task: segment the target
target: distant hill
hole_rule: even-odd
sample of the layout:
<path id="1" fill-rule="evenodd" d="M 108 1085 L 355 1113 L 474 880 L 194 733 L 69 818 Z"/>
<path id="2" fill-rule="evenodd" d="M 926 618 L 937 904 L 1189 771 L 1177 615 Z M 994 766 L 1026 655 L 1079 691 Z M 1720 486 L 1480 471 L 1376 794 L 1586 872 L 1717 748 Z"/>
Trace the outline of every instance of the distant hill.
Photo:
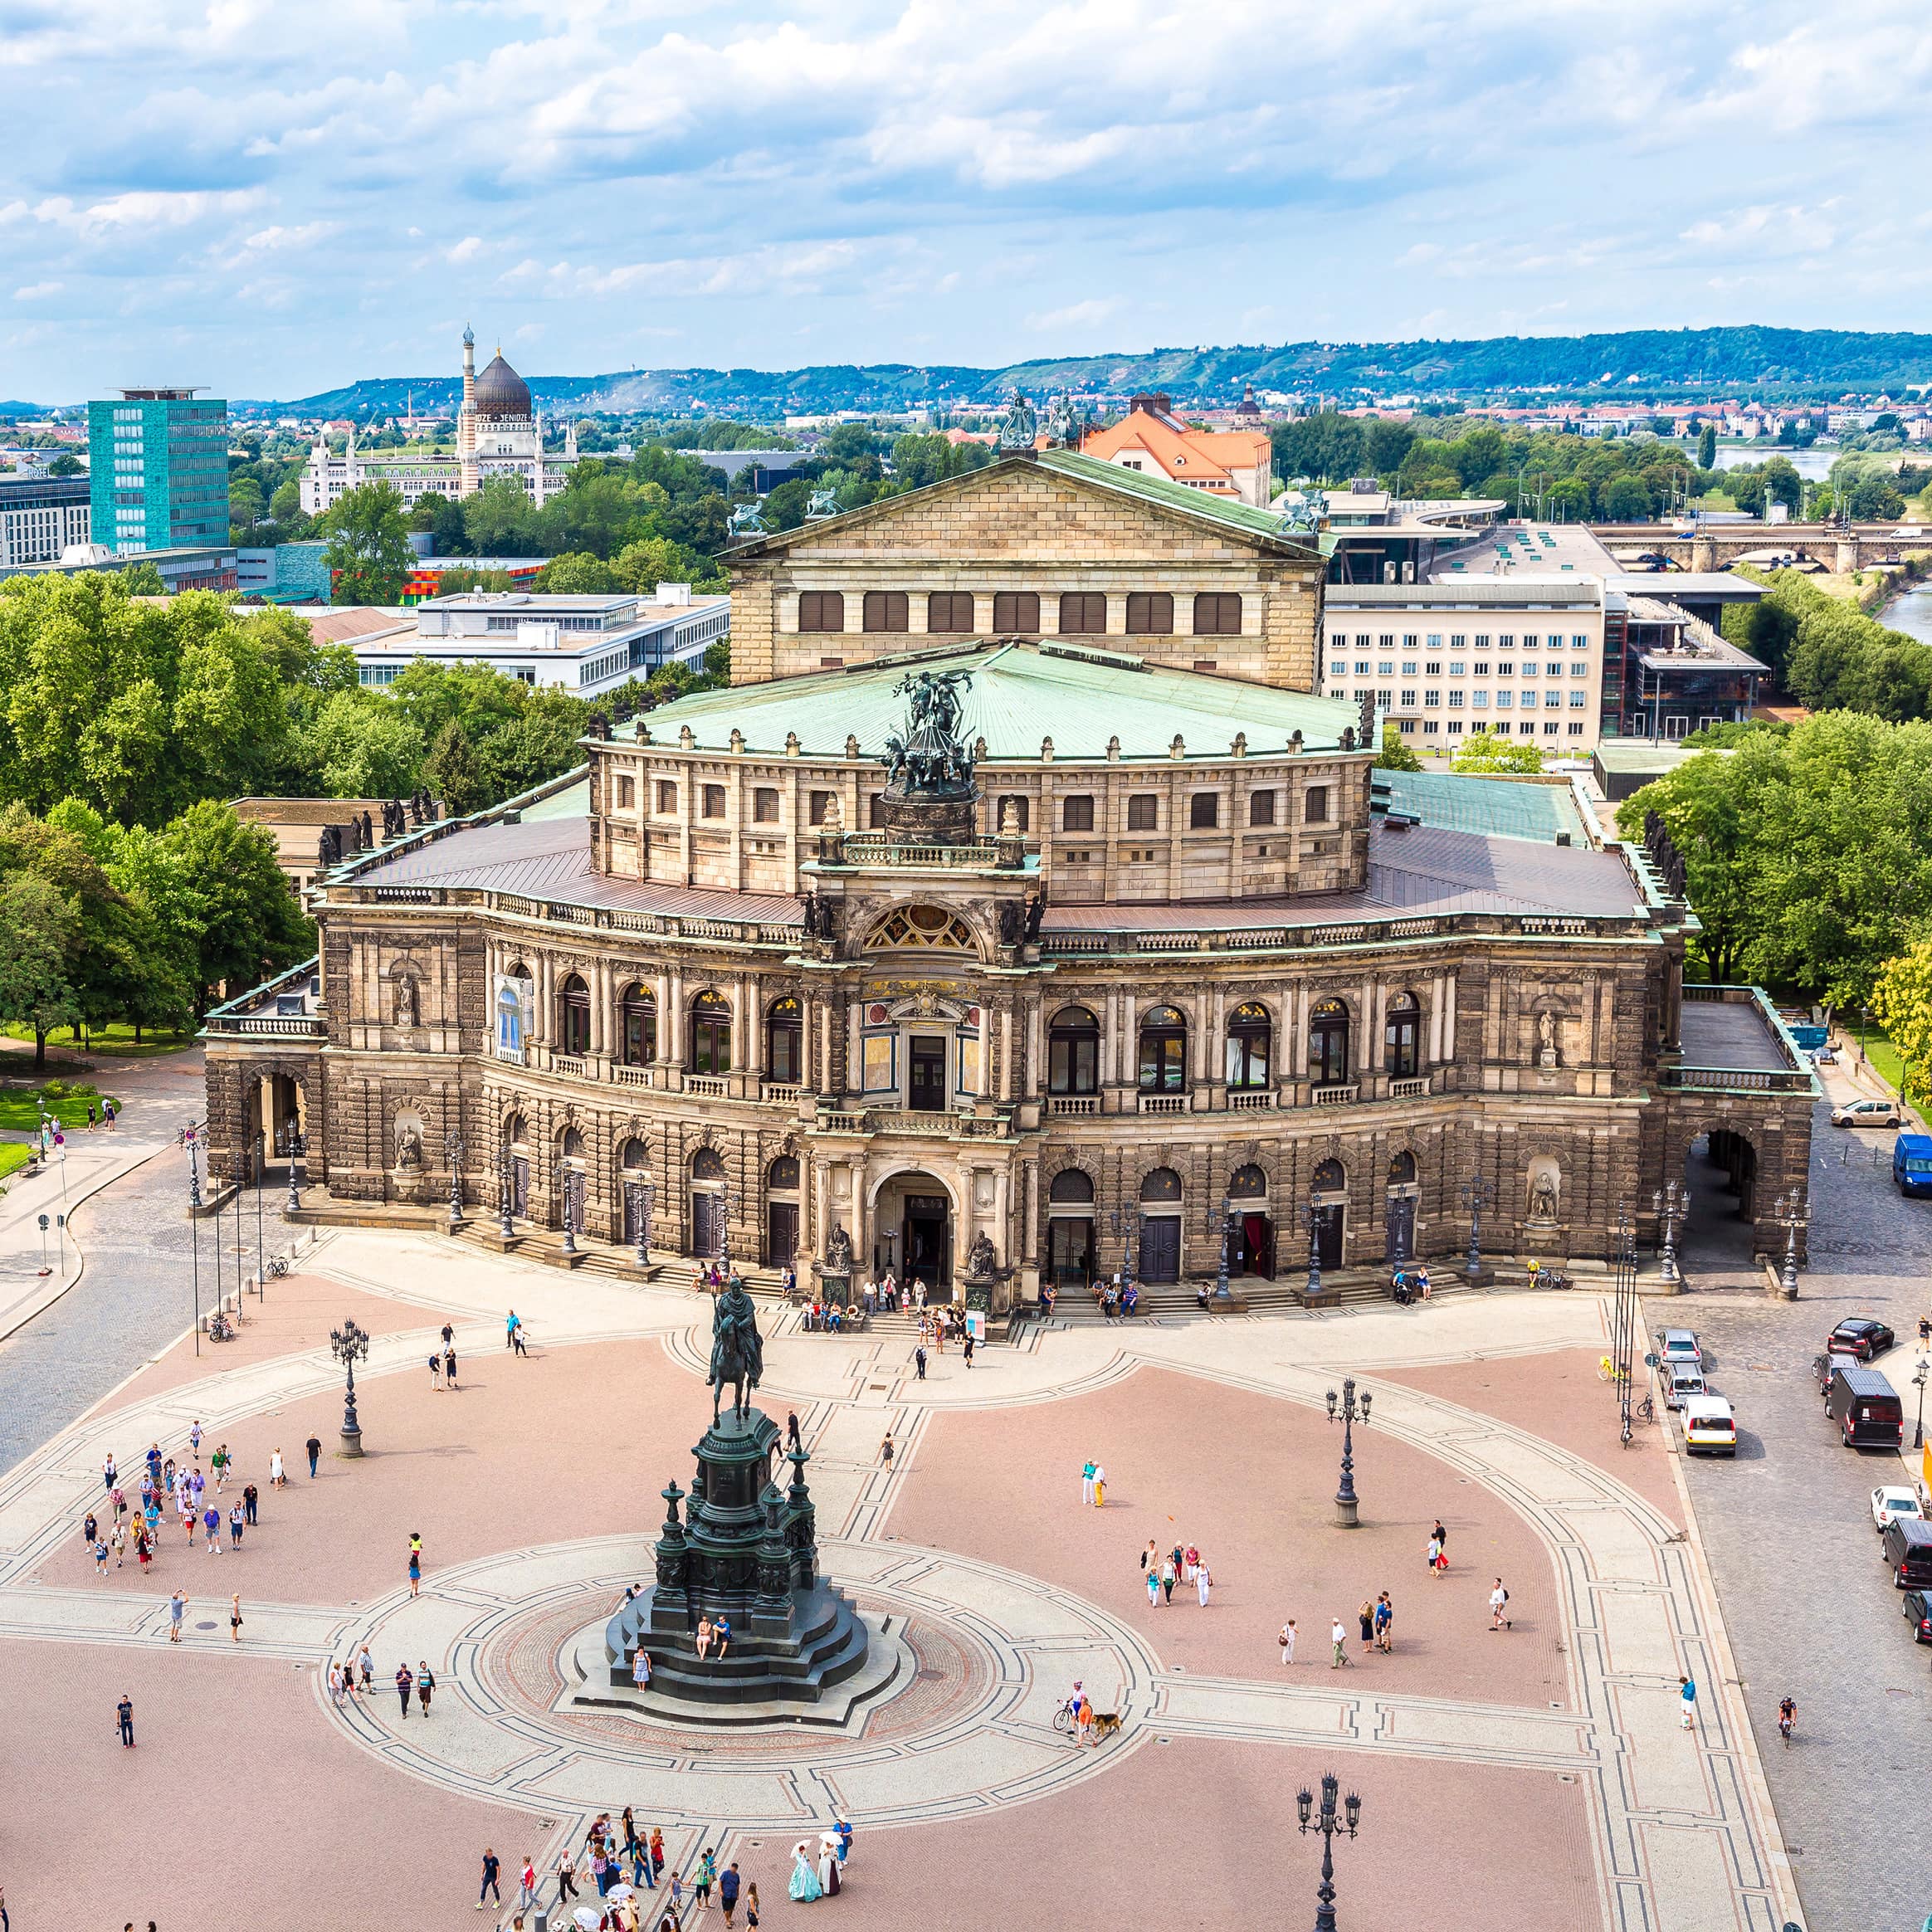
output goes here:
<path id="1" fill-rule="evenodd" d="M 1409 393 L 1430 399 L 1535 392 L 1588 397 L 1749 393 L 1761 395 L 1893 392 L 1932 383 L 1932 334 L 1776 329 L 1751 326 L 1582 335 L 1386 343 L 1201 347 L 1035 360 L 993 369 L 962 365 L 823 365 L 790 370 L 640 369 L 594 376 L 528 378 L 545 407 L 622 413 L 783 415 L 845 409 L 892 410 L 934 400 L 960 406 L 993 404 L 1017 386 L 1036 397 L 1066 388 L 1123 396 L 1144 388 L 1167 389 L 1178 404 L 1214 405 L 1237 400 L 1244 386 L 1351 400 Z M 417 410 L 455 410 L 461 381 L 446 376 L 368 378 L 272 407 L 303 416 L 399 412 L 412 398 Z"/>

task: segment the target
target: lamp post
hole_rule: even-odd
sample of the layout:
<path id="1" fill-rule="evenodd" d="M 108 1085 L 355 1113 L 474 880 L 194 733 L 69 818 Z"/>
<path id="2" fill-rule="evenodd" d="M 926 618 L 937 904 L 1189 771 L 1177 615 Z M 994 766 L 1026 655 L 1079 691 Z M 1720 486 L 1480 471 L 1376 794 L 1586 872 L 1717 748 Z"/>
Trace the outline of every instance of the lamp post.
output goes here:
<path id="1" fill-rule="evenodd" d="M 1921 1357 L 1919 1360 L 1913 1378 L 1917 1393 L 1914 1447 L 1920 1450 L 1923 1446 L 1923 1409 L 1925 1393 L 1929 1375 L 1929 1364 L 1926 1358 Z"/>
<path id="2" fill-rule="evenodd" d="M 1470 1243 L 1465 1272 L 1471 1283 L 1479 1281 L 1481 1271 L 1480 1232 L 1481 1214 L 1494 1203 L 1494 1191 L 1488 1179 L 1479 1171 L 1474 1172 L 1461 1188 L 1460 1197 L 1462 1206 L 1470 1220 Z"/>
<path id="3" fill-rule="evenodd" d="M 259 1127 L 256 1135 L 255 1157 L 257 1216 L 257 1265 L 256 1281 L 258 1300 L 266 1300 L 266 1265 L 263 1212 L 263 1193 L 266 1169 L 266 1134 Z"/>
<path id="4" fill-rule="evenodd" d="M 506 1143 L 500 1150 L 498 1164 L 499 1174 L 500 1231 L 502 1240 L 506 1243 L 514 1237 L 513 1206 L 513 1155 Z"/>
<path id="5" fill-rule="evenodd" d="M 1690 1190 L 1684 1183 L 1673 1178 L 1664 1190 L 1653 1191 L 1653 1208 L 1659 1219 L 1661 1245 L 1659 1273 L 1666 1284 L 1678 1285 L 1681 1279 L 1676 1256 L 1676 1234 L 1687 1217 L 1691 1199 Z"/>
<path id="6" fill-rule="evenodd" d="M 1231 1266 L 1230 1249 L 1233 1221 L 1233 1208 L 1231 1197 L 1224 1195 L 1220 1208 L 1221 1233 L 1216 1285 L 1210 1300 L 1210 1306 L 1224 1313 L 1232 1307 L 1230 1284 Z"/>
<path id="7" fill-rule="evenodd" d="M 578 1251 L 575 1238 L 575 1222 L 578 1211 L 578 1189 L 583 1176 L 578 1169 L 565 1168 L 563 1177 L 563 1251 L 567 1254 L 575 1254 Z"/>
<path id="8" fill-rule="evenodd" d="M 454 1234 L 462 1223 L 462 1200 L 461 1163 L 466 1150 L 461 1129 L 451 1130 L 446 1137 L 445 1155 L 450 1174 L 449 1230 Z"/>
<path id="9" fill-rule="evenodd" d="M 1321 1833 L 1324 1843 L 1321 1882 L 1319 1887 L 1315 1932 L 1335 1932 L 1333 1840 L 1340 1832 L 1352 1839 L 1356 1836 L 1360 1812 L 1360 1798 L 1352 1791 L 1341 1801 L 1338 1817 L 1339 1779 L 1332 1772 L 1323 1774 L 1318 1812 L 1315 1793 L 1305 1787 L 1298 1793 L 1296 1803 L 1300 1828 L 1304 1836 L 1312 1830 Z"/>
<path id="10" fill-rule="evenodd" d="M 1773 1207 L 1773 1217 L 1786 1231 L 1787 1239 L 1780 1283 L 1783 1298 L 1793 1300 L 1798 1298 L 1798 1237 L 1799 1229 L 1808 1225 L 1808 1201 L 1803 1191 L 1795 1185 L 1787 1194 L 1778 1195 Z"/>
<path id="11" fill-rule="evenodd" d="M 720 1211 L 718 1256 L 720 1271 L 728 1284 L 730 1273 L 730 1242 L 731 1223 L 735 1210 L 735 1198 L 730 1179 L 726 1178 L 720 1196 Z"/>
<path id="12" fill-rule="evenodd" d="M 198 1287 L 198 1221 L 202 1202 L 199 1169 L 199 1144 L 194 1127 L 191 1123 L 186 1136 L 190 1160 L 190 1179 L 189 1190 L 195 1353 L 199 1354 L 200 1329 Z"/>
<path id="13" fill-rule="evenodd" d="M 287 1215 L 292 1217 L 300 1211 L 301 1201 L 298 1188 L 296 1164 L 298 1157 L 304 1150 L 303 1136 L 297 1131 L 291 1129 L 288 1148 L 289 1169 Z"/>
<path id="14" fill-rule="evenodd" d="M 636 1241 L 636 1261 L 641 1268 L 649 1265 L 649 1236 L 654 1203 L 655 1188 L 652 1180 L 647 1178 L 628 1184 L 637 1190 L 637 1212 Z"/>
<path id="15" fill-rule="evenodd" d="M 1628 1203 L 1619 1202 L 1609 1237 L 1613 1291 L 1611 1349 L 1613 1366 L 1612 1390 L 1619 1408 L 1620 1440 L 1627 1446 L 1632 1437 L 1632 1406 L 1633 1366 L 1639 1321 L 1636 1283 L 1637 1257 L 1635 1226 Z"/>
<path id="16" fill-rule="evenodd" d="M 1110 1218 L 1112 1233 L 1117 1237 L 1125 1238 L 1121 1276 L 1123 1294 L 1134 1279 L 1135 1247 L 1140 1228 L 1141 1213 L 1139 1203 L 1135 1202 L 1112 1209 Z"/>
<path id="17" fill-rule="evenodd" d="M 1372 1393 L 1364 1389 L 1358 1402 L 1354 1379 L 1345 1378 L 1339 1406 L 1335 1392 L 1331 1389 L 1325 1395 L 1329 1421 L 1343 1420 L 1344 1432 L 1339 1484 L 1335 1499 L 1335 1525 L 1351 1529 L 1359 1526 L 1358 1500 L 1353 1479 L 1352 1425 L 1358 1416 L 1366 1427 L 1369 1423 Z"/>
<path id="18" fill-rule="evenodd" d="M 331 1330 L 331 1351 L 335 1359 L 343 1363 L 347 1373 L 344 1418 L 341 1431 L 342 1455 L 360 1457 L 363 1453 L 356 1406 L 354 1376 L 354 1361 L 367 1359 L 370 1337 L 350 1318 L 346 1318 L 341 1329 Z"/>
<path id="19" fill-rule="evenodd" d="M 1320 1237 L 1322 1211 L 1311 1193 L 1310 1199 L 1300 1206 L 1300 1213 L 1308 1235 L 1308 1256 L 1305 1300 L 1312 1301 L 1323 1293 Z"/>

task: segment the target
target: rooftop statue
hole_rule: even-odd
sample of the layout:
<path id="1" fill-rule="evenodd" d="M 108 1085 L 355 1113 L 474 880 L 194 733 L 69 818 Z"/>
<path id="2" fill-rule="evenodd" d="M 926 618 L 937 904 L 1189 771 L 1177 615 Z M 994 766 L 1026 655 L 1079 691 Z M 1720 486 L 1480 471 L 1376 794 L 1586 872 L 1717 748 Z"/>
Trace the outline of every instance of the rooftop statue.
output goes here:
<path id="1" fill-rule="evenodd" d="M 822 520 L 840 514 L 836 491 L 830 487 L 815 489 L 810 493 L 806 515 L 806 521 Z"/>
<path id="2" fill-rule="evenodd" d="M 1038 432 L 1035 413 L 1023 391 L 1015 389 L 998 433 L 998 448 L 1002 451 L 1033 449 Z"/>
<path id="3" fill-rule="evenodd" d="M 733 539 L 767 533 L 768 527 L 762 519 L 760 502 L 742 503 L 733 510 L 729 520 L 728 534 Z"/>
<path id="4" fill-rule="evenodd" d="M 1071 393 L 1063 391 L 1053 398 L 1047 412 L 1046 428 L 1050 442 L 1069 448 L 1077 448 L 1081 440 L 1083 424 Z"/>
<path id="5" fill-rule="evenodd" d="M 903 793 L 956 791 L 971 787 L 974 759 L 960 737 L 963 691 L 971 685 L 972 672 L 964 669 L 937 673 L 927 671 L 911 672 L 895 687 L 893 695 L 909 700 L 904 735 L 889 734 L 883 761 L 887 767 L 888 786 Z"/>

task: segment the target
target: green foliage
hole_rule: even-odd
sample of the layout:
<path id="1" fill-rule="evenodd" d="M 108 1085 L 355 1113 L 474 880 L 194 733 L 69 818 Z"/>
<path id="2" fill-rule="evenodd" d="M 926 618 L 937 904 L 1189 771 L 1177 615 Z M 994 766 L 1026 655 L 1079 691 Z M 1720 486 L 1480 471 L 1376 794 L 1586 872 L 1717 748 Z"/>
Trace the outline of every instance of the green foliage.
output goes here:
<path id="1" fill-rule="evenodd" d="M 163 830 L 158 839 L 162 861 L 175 887 L 173 910 L 189 941 L 195 1012 L 201 1016 L 222 988 L 230 998 L 305 958 L 315 947 L 315 933 L 279 866 L 274 837 L 262 827 L 244 824 L 227 805 L 207 798 L 192 807 Z"/>
<path id="2" fill-rule="evenodd" d="M 329 795 L 344 798 L 399 798 L 412 793 L 420 785 L 425 742 L 417 729 L 393 703 L 376 693 L 359 689 L 336 692 L 324 700 L 307 736 L 310 752 L 319 765 L 324 788 Z"/>
<path id="3" fill-rule="evenodd" d="M 334 602 L 341 604 L 393 604 L 398 602 L 413 559 L 400 495 L 387 483 L 378 481 L 344 492 L 321 521 L 328 541 L 324 559 L 334 576 Z"/>
<path id="4" fill-rule="evenodd" d="M 1753 649 L 1759 636 L 1777 655 L 1765 659 L 1781 666 L 1784 686 L 1793 697 L 1814 710 L 1850 710 L 1899 721 L 1932 715 L 1932 649 L 1867 616 L 1845 600 L 1831 597 L 1797 571 L 1783 570 L 1769 576 L 1769 593 L 1748 622 Z"/>
<path id="5" fill-rule="evenodd" d="M 50 476 L 64 478 L 85 473 L 85 467 L 75 455 L 65 451 L 53 457 L 47 466 L 47 473 Z"/>
<path id="6" fill-rule="evenodd" d="M 554 557 L 538 574 L 534 588 L 542 593 L 557 594 L 594 594 L 614 593 L 621 588 L 612 565 L 587 552 L 573 552 Z"/>
<path id="7" fill-rule="evenodd" d="M 0 1020 L 32 1031 L 37 1043 L 36 1066 L 44 1066 L 46 1035 L 58 1025 L 76 1023 L 81 1016 L 78 998 L 68 976 L 67 964 L 79 925 L 75 911 L 51 883 L 32 872 L 18 872 L 0 882 Z"/>
<path id="8" fill-rule="evenodd" d="M 1634 521 L 1649 519 L 1653 509 L 1649 490 L 1640 477 L 1626 474 L 1612 478 L 1603 490 L 1603 515 L 1611 521 Z"/>
<path id="9" fill-rule="evenodd" d="M 1922 1106 L 1932 1097 L 1932 940 L 1920 940 L 1887 962 L 1874 982 L 1869 1006 L 1904 1061 L 1904 1097 Z"/>
<path id="10" fill-rule="evenodd" d="M 1699 437 L 1697 466 L 1700 471 L 1715 470 L 1716 463 L 1717 432 L 1715 425 L 1705 423 Z"/>
<path id="11" fill-rule="evenodd" d="M 1384 722 L 1379 752 L 1373 762 L 1374 768 L 1420 773 L 1424 768 L 1420 757 L 1403 739 L 1398 726 L 1394 722 Z"/>
<path id="12" fill-rule="evenodd" d="M 764 497 L 760 515 L 769 529 L 779 531 L 803 527 L 812 493 L 817 485 L 807 477 L 794 477 L 778 485 Z"/>
<path id="13" fill-rule="evenodd" d="M 143 562 L 125 568 L 118 573 L 124 593 L 129 597 L 161 597 L 168 594 L 168 587 L 157 565 L 150 562 Z"/>
<path id="14" fill-rule="evenodd" d="M 906 490 L 919 488 L 987 466 L 993 461 L 990 448 L 980 442 L 950 443 L 943 433 L 901 435 L 891 445 L 891 461 L 896 481 Z"/>
<path id="15" fill-rule="evenodd" d="M 1460 773 L 1533 773 L 1542 770 L 1543 755 L 1535 742 L 1499 737 L 1486 731 L 1469 734 L 1458 744 L 1451 761 L 1451 770 Z"/>
<path id="16" fill-rule="evenodd" d="M 1769 720 L 1752 719 L 1737 721 L 1722 721 L 1706 725 L 1690 733 L 1680 742 L 1683 749 L 1700 750 L 1734 748 L 1752 736 L 1761 734 L 1778 737 L 1788 735 L 1792 728 L 1788 723 Z"/>
<path id="17" fill-rule="evenodd" d="M 442 801 L 447 816 L 465 817 L 490 804 L 488 783 L 469 737 L 459 719 L 451 716 L 442 726 L 423 764 L 423 778 L 435 797 Z"/>
<path id="18" fill-rule="evenodd" d="M 464 502 L 436 492 L 420 496 L 409 512 L 408 526 L 412 531 L 432 534 L 432 554 L 440 556 L 461 555 L 469 539 Z"/>

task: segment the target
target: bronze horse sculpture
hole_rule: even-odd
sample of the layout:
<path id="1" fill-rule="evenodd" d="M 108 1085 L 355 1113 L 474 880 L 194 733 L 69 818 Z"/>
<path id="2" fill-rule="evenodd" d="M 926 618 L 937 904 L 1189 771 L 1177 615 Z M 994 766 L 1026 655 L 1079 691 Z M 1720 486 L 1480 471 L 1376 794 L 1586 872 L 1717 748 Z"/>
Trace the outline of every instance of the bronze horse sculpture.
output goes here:
<path id="1" fill-rule="evenodd" d="M 763 1363 L 762 1339 L 758 1329 L 754 1305 L 741 1283 L 734 1280 L 717 1296 L 714 1321 L 714 1343 L 707 1381 L 714 1388 L 714 1428 L 718 1425 L 724 1387 L 729 1383 L 734 1386 L 734 1418 L 742 1422 L 749 1412 L 749 1394 L 762 1381 Z"/>

